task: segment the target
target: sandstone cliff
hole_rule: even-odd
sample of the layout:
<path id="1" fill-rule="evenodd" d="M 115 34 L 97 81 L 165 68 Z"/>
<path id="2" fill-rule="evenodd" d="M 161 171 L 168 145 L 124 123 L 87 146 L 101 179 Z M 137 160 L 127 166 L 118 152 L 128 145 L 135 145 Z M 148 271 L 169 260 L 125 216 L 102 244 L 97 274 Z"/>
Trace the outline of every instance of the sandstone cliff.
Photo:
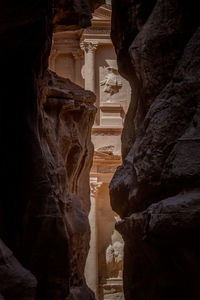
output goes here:
<path id="1" fill-rule="evenodd" d="M 96 100 L 93 94 L 85 91 L 71 82 L 58 77 L 54 74 L 47 72 L 48 58 L 50 52 L 53 27 L 57 30 L 86 27 L 90 24 L 92 10 L 103 1 L 73 0 L 66 1 L 56 0 L 35 1 L 27 0 L 18 2 L 14 1 L 1 1 L 0 8 L 1 74 L 1 107 L 0 112 L 1 172 L 0 185 L 1 189 L 0 206 L 0 236 L 4 243 L 0 242 L 0 278 L 7 278 L 6 282 L 0 280 L 0 298 L 7 300 L 26 299 L 60 300 L 69 299 L 94 299 L 94 295 L 86 286 L 83 271 L 88 249 L 90 232 L 87 215 L 90 206 L 89 199 L 89 170 L 91 165 L 93 148 L 90 139 L 90 132 L 94 119 L 95 109 L 92 103 Z"/>
<path id="2" fill-rule="evenodd" d="M 200 113 L 200 49 L 199 45 L 200 37 L 199 19 L 196 1 L 161 0 L 141 1 L 125 1 L 113 0 L 112 37 L 118 58 L 119 72 L 128 79 L 132 87 L 132 99 L 126 119 L 122 139 L 123 165 L 118 168 L 110 185 L 111 204 L 114 210 L 121 216 L 122 220 L 115 226 L 122 234 L 125 241 L 124 282 L 125 298 L 129 300 L 184 299 L 198 299 L 200 291 L 200 259 L 199 255 L 200 245 L 197 237 L 200 231 Z"/>

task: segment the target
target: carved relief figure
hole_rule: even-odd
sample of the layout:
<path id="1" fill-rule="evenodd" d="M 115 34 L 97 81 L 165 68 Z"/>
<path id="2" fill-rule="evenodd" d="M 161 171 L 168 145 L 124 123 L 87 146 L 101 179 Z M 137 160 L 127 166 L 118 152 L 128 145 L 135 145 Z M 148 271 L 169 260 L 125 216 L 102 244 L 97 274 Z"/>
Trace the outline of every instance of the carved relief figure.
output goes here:
<path id="1" fill-rule="evenodd" d="M 118 93 L 120 88 L 122 87 L 122 83 L 120 78 L 119 78 L 117 69 L 116 69 L 112 67 L 108 67 L 105 69 L 109 72 L 106 75 L 104 80 L 100 82 L 101 87 L 102 86 L 106 86 L 104 88 L 104 92 L 108 93 L 112 96 L 113 94 Z"/>
<path id="2" fill-rule="evenodd" d="M 112 244 L 110 244 L 106 250 L 106 257 L 107 271 L 109 278 L 120 278 L 122 277 L 123 261 L 123 249 L 124 245 L 122 241 L 120 241 L 117 237 L 117 241 L 115 238 L 117 234 L 115 230 L 112 237 Z"/>

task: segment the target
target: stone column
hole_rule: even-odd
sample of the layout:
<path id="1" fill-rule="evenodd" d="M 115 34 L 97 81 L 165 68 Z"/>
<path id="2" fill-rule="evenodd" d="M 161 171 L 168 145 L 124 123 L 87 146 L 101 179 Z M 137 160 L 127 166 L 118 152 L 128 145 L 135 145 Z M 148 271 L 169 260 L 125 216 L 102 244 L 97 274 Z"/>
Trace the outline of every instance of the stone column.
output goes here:
<path id="1" fill-rule="evenodd" d="M 72 54 L 74 58 L 75 62 L 75 83 L 81 86 L 82 86 L 81 73 L 81 59 L 83 58 L 83 54 L 82 50 L 75 50 L 77 51 L 73 51 Z"/>
<path id="2" fill-rule="evenodd" d="M 84 51 L 85 55 L 85 89 L 90 91 L 95 92 L 95 52 L 98 46 L 98 42 L 84 41 L 82 42 L 81 43 L 81 49 Z"/>
<path id="3" fill-rule="evenodd" d="M 102 184 L 97 181 L 97 178 L 92 177 L 90 180 L 90 185 L 91 193 L 90 191 L 91 206 L 89 216 L 89 220 L 91 231 L 90 248 L 87 259 L 86 264 L 85 271 L 85 275 L 86 281 L 88 285 L 94 292 L 97 298 L 98 298 L 98 289 L 99 285 L 98 278 L 98 238 L 97 221 L 96 214 L 97 216 L 96 207 L 96 197 L 98 189 L 101 185 Z"/>

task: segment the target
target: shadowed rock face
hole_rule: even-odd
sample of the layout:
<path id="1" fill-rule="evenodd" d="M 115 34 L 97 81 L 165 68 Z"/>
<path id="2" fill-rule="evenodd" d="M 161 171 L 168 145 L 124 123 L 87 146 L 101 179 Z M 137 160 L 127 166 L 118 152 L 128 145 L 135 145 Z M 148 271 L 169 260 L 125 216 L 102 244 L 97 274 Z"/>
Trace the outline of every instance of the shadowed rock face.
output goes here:
<path id="1" fill-rule="evenodd" d="M 0 299 L 16 299 L 29 300 L 34 299 L 37 282 L 33 275 L 29 271 L 22 267 L 20 263 L 16 259 L 11 251 L 7 248 L 5 244 L 0 240 L 0 255 L 1 259 L 0 270 L 0 280 L 1 284 L 0 289 L 4 296 L 4 298 L 0 293 Z"/>
<path id="2" fill-rule="evenodd" d="M 85 91 L 71 82 L 58 77 L 54 74 L 47 72 L 48 60 L 51 44 L 53 25 L 67 29 L 73 27 L 78 28 L 87 26 L 90 22 L 92 11 L 100 1 L 75 0 L 71 1 L 54 1 L 49 0 L 39 1 L 26 0 L 18 3 L 14 1 L 0 3 L 0 23 L 1 85 L 0 133 L 1 145 L 1 172 L 0 185 L 2 192 L 0 203 L 0 235 L 5 244 L 0 244 L 0 253 L 6 253 L 8 247 L 14 254 L 12 261 L 6 268 L 7 279 L 11 273 L 10 286 L 13 290 L 11 294 L 6 292 L 7 287 L 0 282 L 0 296 L 6 300 L 19 299 L 35 299 L 34 293 L 37 299 L 49 300 L 74 299 L 94 299 L 93 293 L 86 287 L 83 271 L 89 245 L 89 226 L 87 216 L 90 205 L 89 200 L 89 171 L 92 159 L 92 147 L 90 139 L 90 132 L 94 119 L 95 109 L 92 103 L 96 100 L 94 95 Z M 2 266 L 6 265 L 6 260 L 1 254 L 0 258 Z M 4 278 L 5 267 L 1 267 L 0 276 Z M 23 281 L 23 271 L 28 274 L 27 279 Z M 36 278 L 38 284 L 36 289 Z"/>
<path id="3" fill-rule="evenodd" d="M 53 6 L 54 6 L 54 10 L 53 23 L 56 29 L 56 30 L 69 29 L 85 28 L 91 25 L 92 13 L 99 6 L 105 3 L 105 1 L 103 0 L 55 0 Z"/>
<path id="4" fill-rule="evenodd" d="M 200 202 L 200 134 L 200 49 L 199 45 L 200 35 L 199 20 L 195 1 L 123 1 L 113 0 L 112 37 L 118 57 L 119 69 L 122 75 L 130 81 L 132 88 L 132 97 L 122 137 L 123 165 L 117 169 L 110 186 L 111 203 L 113 208 L 123 219 L 117 226 L 125 241 L 124 286 L 126 299 L 130 300 L 135 299 L 194 299 L 198 298 L 200 286 L 199 278 L 200 260 L 199 254 L 200 246 L 197 237 L 200 230 L 199 218 Z"/>

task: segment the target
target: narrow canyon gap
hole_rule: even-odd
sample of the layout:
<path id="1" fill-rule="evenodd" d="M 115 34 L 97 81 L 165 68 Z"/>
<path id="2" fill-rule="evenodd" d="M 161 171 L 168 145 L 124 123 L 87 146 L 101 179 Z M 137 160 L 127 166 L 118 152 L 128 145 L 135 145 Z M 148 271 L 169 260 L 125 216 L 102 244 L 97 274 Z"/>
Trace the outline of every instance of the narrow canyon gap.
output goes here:
<path id="1" fill-rule="evenodd" d="M 121 134 L 125 117 L 130 99 L 130 85 L 124 78 L 119 75 L 115 51 L 110 37 L 111 27 L 111 16 L 112 12 L 110 3 L 106 3 L 95 10 L 92 16 L 91 27 L 85 29 L 61 31 L 53 33 L 52 47 L 49 62 L 49 68 L 58 75 L 70 79 L 84 88 L 92 90 L 96 96 L 96 100 L 95 104 L 97 111 L 91 137 L 94 145 L 94 152 L 93 163 L 90 174 L 90 194 L 91 206 L 89 216 L 89 220 L 91 231 L 90 249 L 87 258 L 85 270 L 85 276 L 87 284 L 95 293 L 97 300 L 104 300 L 113 299 L 124 300 L 122 279 L 123 261 L 123 241 L 121 236 L 115 229 L 115 221 L 119 218 L 110 206 L 109 191 L 109 184 L 117 167 L 121 162 Z"/>

